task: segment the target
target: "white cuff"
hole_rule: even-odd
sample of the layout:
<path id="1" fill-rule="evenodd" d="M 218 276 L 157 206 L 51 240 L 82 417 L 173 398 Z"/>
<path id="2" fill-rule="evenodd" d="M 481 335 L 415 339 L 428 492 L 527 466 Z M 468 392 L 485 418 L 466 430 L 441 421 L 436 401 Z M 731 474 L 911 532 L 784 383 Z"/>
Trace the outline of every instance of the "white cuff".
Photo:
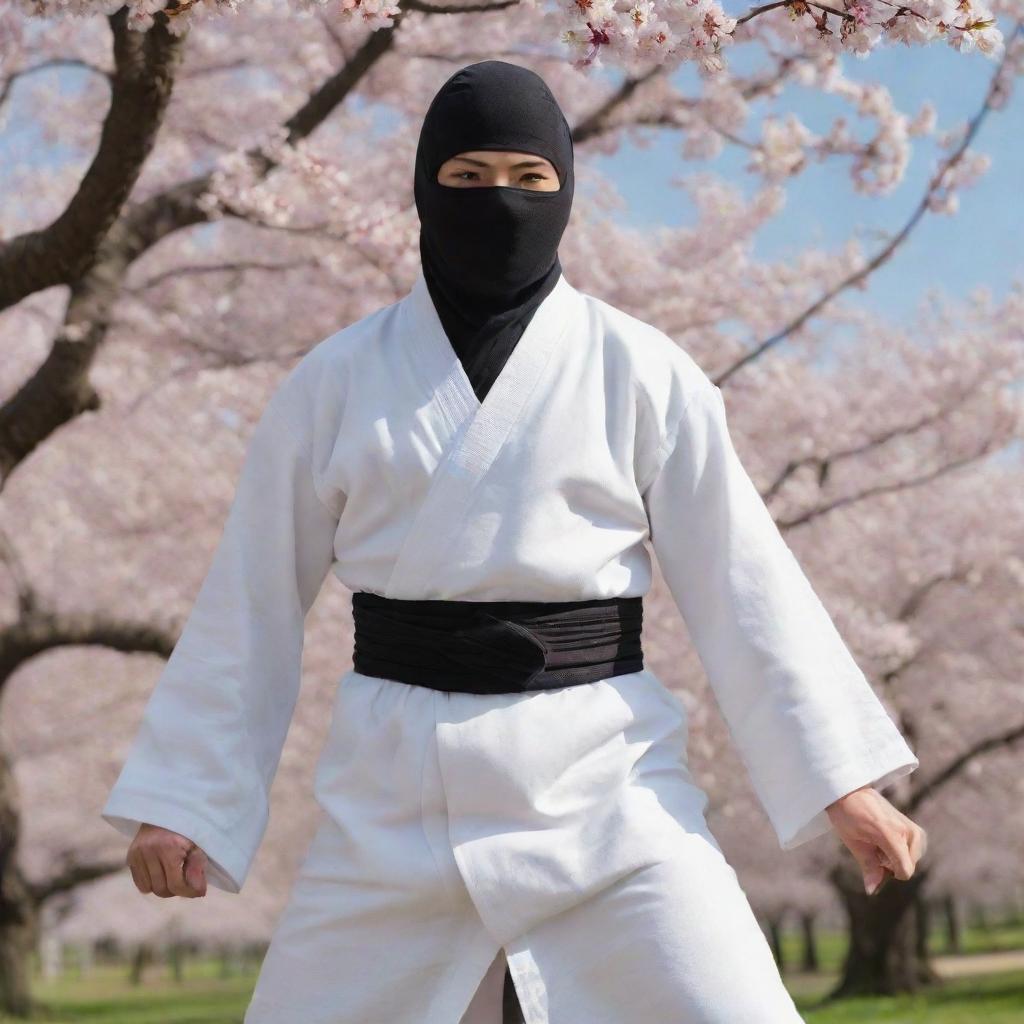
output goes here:
<path id="1" fill-rule="evenodd" d="M 846 794 L 865 785 L 871 785 L 879 790 L 916 769 L 920 762 L 901 737 L 892 741 L 884 748 L 867 751 L 865 756 L 842 764 L 823 775 L 809 779 L 774 821 L 781 849 L 790 850 L 832 829 L 831 821 L 825 808 Z"/>
<path id="2" fill-rule="evenodd" d="M 228 892 L 238 893 L 245 879 L 252 858 L 227 835 L 193 811 L 169 801 L 162 795 L 126 792 L 116 788 L 110 795 L 101 812 L 101 817 L 129 839 L 133 838 L 142 822 L 146 822 L 171 830 L 187 837 L 197 844 L 207 856 L 206 876 L 209 884 Z"/>

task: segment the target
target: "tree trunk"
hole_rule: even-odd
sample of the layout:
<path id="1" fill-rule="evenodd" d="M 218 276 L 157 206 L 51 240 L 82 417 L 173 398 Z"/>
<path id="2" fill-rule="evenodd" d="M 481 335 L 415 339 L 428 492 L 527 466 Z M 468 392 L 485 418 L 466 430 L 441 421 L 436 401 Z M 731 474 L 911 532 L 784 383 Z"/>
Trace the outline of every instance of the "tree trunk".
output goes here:
<path id="1" fill-rule="evenodd" d="M 20 817 L 13 773 L 4 752 L 0 749 L 0 1017 L 27 1018 L 31 1011 L 30 976 L 31 957 L 38 938 L 37 912 L 28 881 L 20 871 L 18 855 L 20 832 Z"/>
<path id="2" fill-rule="evenodd" d="M 232 973 L 232 966 L 230 954 L 230 949 L 227 943 L 223 943 L 218 945 L 218 974 L 221 979 L 225 979 L 231 977 Z"/>
<path id="3" fill-rule="evenodd" d="M 960 909 L 954 894 L 950 892 L 945 895 L 941 901 L 946 937 L 946 952 L 952 954 L 962 954 L 962 932 L 960 916 Z"/>
<path id="4" fill-rule="evenodd" d="M 848 950 L 837 986 L 826 996 L 829 1000 L 855 995 L 888 995 L 917 991 L 925 987 L 941 984 L 941 980 L 930 965 L 926 950 L 922 950 L 917 940 L 917 921 L 914 907 L 929 871 L 919 865 L 913 877 L 905 882 L 890 877 L 881 891 L 869 897 L 864 890 L 862 873 L 850 854 L 844 851 L 841 862 L 828 873 L 847 912 L 850 929 Z"/>
<path id="5" fill-rule="evenodd" d="M 802 941 L 802 970 L 808 972 L 817 972 L 820 968 L 820 964 L 817 947 L 815 928 L 815 914 L 809 911 L 805 911 L 800 914 Z"/>
<path id="6" fill-rule="evenodd" d="M 182 982 L 184 977 L 184 968 L 183 961 L 184 955 L 183 944 L 176 940 L 169 945 L 168 952 L 169 963 L 173 980 L 178 983 Z"/>
<path id="7" fill-rule="evenodd" d="M 768 936 L 774 959 L 780 972 L 785 971 L 785 957 L 782 939 L 782 915 L 773 915 L 767 918 Z"/>
<path id="8" fill-rule="evenodd" d="M 915 934 L 915 946 L 917 958 L 921 962 L 927 962 L 928 954 L 929 937 L 931 926 L 931 902 L 923 891 L 919 888 L 914 900 L 913 907 Z"/>
<path id="9" fill-rule="evenodd" d="M 1020 907 L 1015 893 L 1011 893 L 1006 896 L 1001 908 L 1001 926 L 1011 928 L 1018 926 L 1021 922 Z"/>
<path id="10" fill-rule="evenodd" d="M 978 903 L 973 906 L 971 914 L 971 921 L 974 928 L 986 932 L 989 928 L 989 919 L 988 910 L 985 905 Z"/>
<path id="11" fill-rule="evenodd" d="M 150 947 L 147 943 L 139 943 L 135 948 L 132 959 L 129 977 L 130 985 L 135 986 L 140 985 L 143 979 L 143 975 L 146 967 L 152 959 L 152 951 Z"/>

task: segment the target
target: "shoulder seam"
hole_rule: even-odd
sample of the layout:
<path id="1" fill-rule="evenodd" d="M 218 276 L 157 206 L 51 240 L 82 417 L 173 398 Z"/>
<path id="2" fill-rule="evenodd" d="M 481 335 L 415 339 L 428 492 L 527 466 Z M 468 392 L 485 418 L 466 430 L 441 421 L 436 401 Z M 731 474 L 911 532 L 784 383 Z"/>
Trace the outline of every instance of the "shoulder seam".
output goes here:
<path id="1" fill-rule="evenodd" d="M 340 517 L 341 511 L 335 508 L 323 498 L 316 484 L 313 462 L 312 446 L 303 439 L 301 430 L 291 418 L 289 414 L 275 407 L 273 411 L 275 417 L 285 428 L 295 444 L 310 475 L 310 485 L 320 504 L 329 511 L 332 516 Z"/>
<path id="2" fill-rule="evenodd" d="M 639 489 L 641 494 L 645 494 L 652 484 L 656 481 L 669 457 L 677 444 L 679 431 L 690 408 L 697 397 L 705 392 L 709 394 L 719 390 L 715 384 L 708 379 L 708 386 L 702 385 L 694 390 L 686 399 L 678 417 L 673 426 L 655 452 L 655 467 L 649 477 Z"/>

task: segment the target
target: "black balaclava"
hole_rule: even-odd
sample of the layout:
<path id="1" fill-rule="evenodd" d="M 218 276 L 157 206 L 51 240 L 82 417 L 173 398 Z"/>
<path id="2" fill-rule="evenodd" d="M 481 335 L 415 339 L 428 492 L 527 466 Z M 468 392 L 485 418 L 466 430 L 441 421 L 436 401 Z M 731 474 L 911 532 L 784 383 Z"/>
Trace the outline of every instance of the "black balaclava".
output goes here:
<path id="1" fill-rule="evenodd" d="M 541 302 L 555 286 L 562 272 L 557 249 L 569 218 L 574 189 L 573 146 L 569 124 L 544 80 L 530 69 L 502 61 L 488 60 L 465 67 L 450 77 L 432 99 L 421 128 L 415 160 L 414 195 L 420 221 L 420 254 L 425 281 L 444 330 L 481 403 Z M 560 190 L 547 191 L 509 186 L 450 187 L 436 181 L 440 166 L 457 153 L 475 150 L 505 150 L 535 154 L 549 159 L 558 174 Z"/>

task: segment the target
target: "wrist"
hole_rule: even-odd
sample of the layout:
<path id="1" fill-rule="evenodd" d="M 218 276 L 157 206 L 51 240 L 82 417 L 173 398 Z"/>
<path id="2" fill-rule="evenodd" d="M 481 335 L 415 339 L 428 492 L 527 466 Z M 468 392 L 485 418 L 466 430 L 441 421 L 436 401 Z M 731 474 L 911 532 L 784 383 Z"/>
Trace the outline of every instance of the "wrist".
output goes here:
<path id="1" fill-rule="evenodd" d="M 843 806 L 845 802 L 859 793 L 872 789 L 871 784 L 866 784 L 845 794 L 834 801 L 826 807 L 826 811 L 831 811 L 839 808 Z"/>

